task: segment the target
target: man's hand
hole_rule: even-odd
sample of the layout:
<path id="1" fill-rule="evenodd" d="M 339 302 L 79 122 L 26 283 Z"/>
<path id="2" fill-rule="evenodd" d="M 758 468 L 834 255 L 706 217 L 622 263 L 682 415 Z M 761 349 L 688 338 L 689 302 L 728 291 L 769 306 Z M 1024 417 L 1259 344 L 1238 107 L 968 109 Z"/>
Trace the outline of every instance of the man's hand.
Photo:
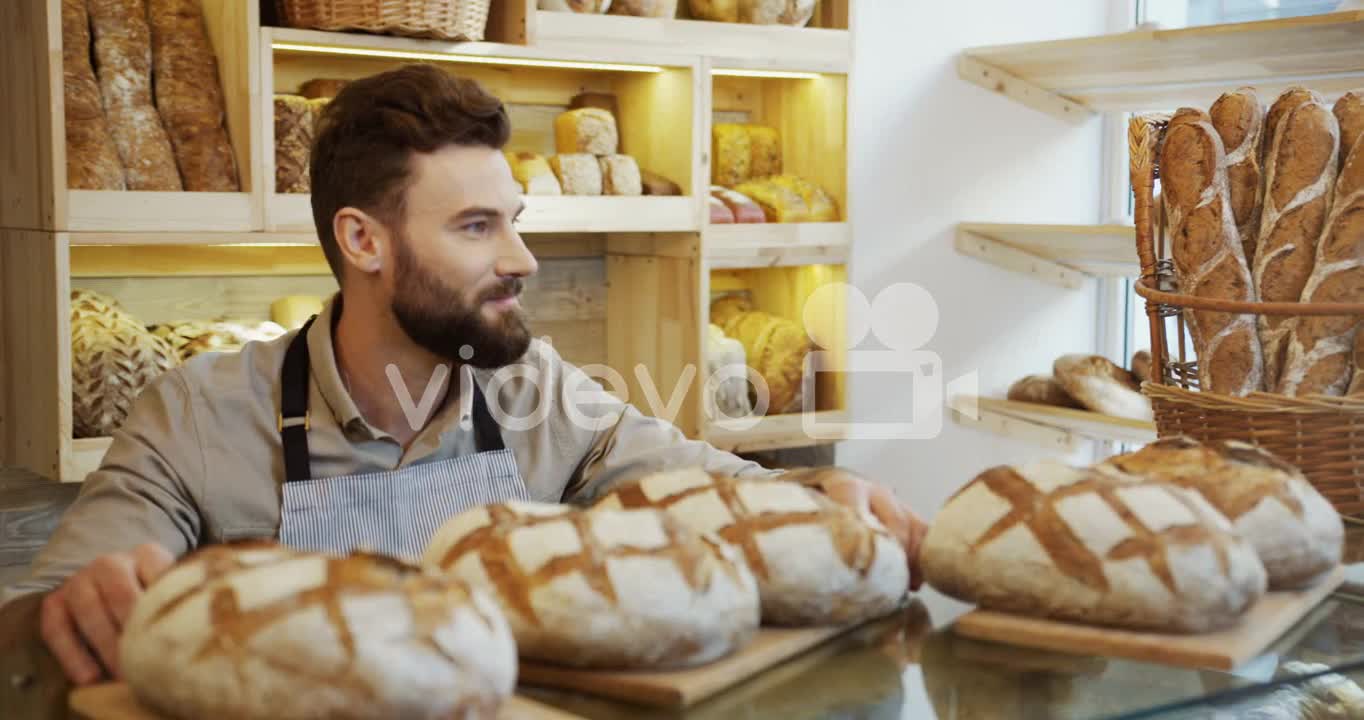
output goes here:
<path id="1" fill-rule="evenodd" d="M 915 513 L 897 499 L 890 489 L 871 482 L 845 469 L 833 467 L 821 468 L 803 468 L 785 473 L 780 478 L 820 489 L 831 499 L 856 511 L 873 515 L 901 542 L 906 552 L 910 567 L 910 588 L 916 592 L 923 582 L 919 561 L 919 549 L 928 527 Z"/>
<path id="2" fill-rule="evenodd" d="M 132 551 L 101 556 L 80 570 L 44 598 L 41 610 L 41 629 L 42 637 L 70 680 L 77 686 L 96 682 L 106 669 L 113 678 L 119 678 L 118 641 L 136 600 L 146 588 L 174 562 L 171 552 L 157 544 L 143 544 Z"/>

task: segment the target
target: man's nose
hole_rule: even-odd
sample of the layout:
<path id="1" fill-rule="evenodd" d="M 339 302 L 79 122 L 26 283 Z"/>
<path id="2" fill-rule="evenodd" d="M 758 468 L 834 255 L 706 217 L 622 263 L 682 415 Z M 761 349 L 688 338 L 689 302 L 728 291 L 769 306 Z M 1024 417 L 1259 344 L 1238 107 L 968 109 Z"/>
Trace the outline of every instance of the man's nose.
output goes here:
<path id="1" fill-rule="evenodd" d="M 514 228 L 509 230 L 504 251 L 500 254 L 496 269 L 497 273 L 502 276 L 525 276 L 532 275 L 538 271 L 538 262 L 518 232 Z"/>

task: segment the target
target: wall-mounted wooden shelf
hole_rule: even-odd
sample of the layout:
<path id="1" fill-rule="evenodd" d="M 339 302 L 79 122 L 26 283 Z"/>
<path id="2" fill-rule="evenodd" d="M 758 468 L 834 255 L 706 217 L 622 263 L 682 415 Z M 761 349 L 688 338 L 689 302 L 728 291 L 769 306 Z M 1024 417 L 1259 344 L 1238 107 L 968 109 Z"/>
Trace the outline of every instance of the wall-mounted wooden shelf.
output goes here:
<path id="1" fill-rule="evenodd" d="M 848 413 L 839 410 L 809 412 L 808 420 L 806 414 L 796 413 L 767 416 L 754 420 L 753 427 L 746 429 L 734 429 L 712 424 L 704 429 L 704 439 L 718 448 L 738 453 L 756 452 L 795 447 L 801 447 L 834 442 L 846 439 L 846 435 L 841 428 L 848 422 Z M 823 429 L 813 433 L 806 431 L 806 422 L 814 423 L 814 427 Z"/>
<path id="2" fill-rule="evenodd" d="M 1133 227 L 1125 225 L 1061 225 L 982 223 L 960 223 L 957 227 L 954 244 L 959 252 L 1009 270 L 1034 276 L 1045 282 L 1065 287 L 1080 288 L 1088 277 L 1135 277 L 1139 272 Z"/>
<path id="3" fill-rule="evenodd" d="M 709 266 L 714 269 L 729 268 L 746 268 L 822 264 L 842 264 L 847 262 L 852 240 L 851 227 L 848 223 L 743 223 L 708 225 L 703 232 L 703 247 Z"/>
<path id="4" fill-rule="evenodd" d="M 1157 439 L 1154 422 L 1115 417 L 1092 412 L 992 398 L 969 396 L 954 396 L 950 401 L 954 419 L 960 424 L 1066 451 L 1075 450 L 1083 439 L 1105 440 L 1129 443 L 1148 443 Z"/>
<path id="5" fill-rule="evenodd" d="M 1170 109 L 1183 105 L 1209 106 L 1221 93 L 1242 85 L 1253 85 L 1265 96 L 1272 97 L 1290 84 L 1305 83 L 1324 95 L 1364 86 L 1364 11 L 1354 10 L 1312 16 L 1166 30 L 1141 29 L 1128 32 L 1050 41 L 969 48 L 960 55 L 958 69 L 962 77 L 1027 105 L 1063 117 L 1082 120 L 1096 112 Z"/>

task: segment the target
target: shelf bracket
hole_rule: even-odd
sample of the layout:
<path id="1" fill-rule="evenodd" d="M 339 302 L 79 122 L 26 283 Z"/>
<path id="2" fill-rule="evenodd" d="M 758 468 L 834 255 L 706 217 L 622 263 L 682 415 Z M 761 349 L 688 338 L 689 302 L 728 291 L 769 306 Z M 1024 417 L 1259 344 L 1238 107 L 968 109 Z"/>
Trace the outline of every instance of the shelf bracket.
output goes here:
<path id="1" fill-rule="evenodd" d="M 1029 107 L 1077 125 L 1087 121 L 1096 114 L 1093 110 L 1081 104 L 994 66 L 988 64 L 966 53 L 958 56 L 958 73 L 960 77 Z"/>
<path id="2" fill-rule="evenodd" d="M 1082 272 L 1028 252 L 990 237 L 976 233 L 958 226 L 955 241 L 957 251 L 1008 270 L 1034 276 L 1045 282 L 1075 290 L 1083 287 L 1088 276 Z"/>
<path id="3" fill-rule="evenodd" d="M 955 422 L 960 425 L 1035 444 L 1063 453 L 1068 453 L 1076 450 L 1082 438 L 1072 433 L 1047 425 L 987 410 L 981 409 L 972 415 L 953 407 L 952 416 Z"/>

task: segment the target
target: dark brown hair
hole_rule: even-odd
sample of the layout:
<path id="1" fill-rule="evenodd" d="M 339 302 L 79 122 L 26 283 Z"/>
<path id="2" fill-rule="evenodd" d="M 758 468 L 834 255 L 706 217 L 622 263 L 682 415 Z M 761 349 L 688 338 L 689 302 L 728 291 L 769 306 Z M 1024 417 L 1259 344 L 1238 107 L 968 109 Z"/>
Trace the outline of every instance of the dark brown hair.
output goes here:
<path id="1" fill-rule="evenodd" d="M 404 193 L 409 184 L 410 159 L 413 153 L 430 153 L 448 145 L 482 145 L 501 150 L 510 137 L 510 122 L 502 102 L 473 80 L 454 76 L 427 64 L 414 64 L 347 83 L 323 111 L 317 125 L 310 163 L 311 204 L 320 244 L 337 281 L 341 281 L 342 259 L 333 230 L 333 219 L 339 208 L 358 207 L 396 230 L 401 223 Z"/>

